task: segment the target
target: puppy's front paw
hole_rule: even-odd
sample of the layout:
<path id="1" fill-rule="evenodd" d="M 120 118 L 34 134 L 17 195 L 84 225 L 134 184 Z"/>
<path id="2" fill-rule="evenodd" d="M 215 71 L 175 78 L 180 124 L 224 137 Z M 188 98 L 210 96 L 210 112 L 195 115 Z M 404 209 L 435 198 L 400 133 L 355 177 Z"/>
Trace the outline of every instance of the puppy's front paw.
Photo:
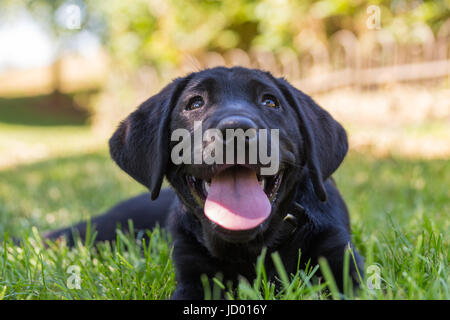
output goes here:
<path id="1" fill-rule="evenodd" d="M 173 295 L 171 296 L 171 300 L 203 300 L 204 298 L 204 291 L 201 285 L 197 284 L 179 284 L 176 289 Z"/>

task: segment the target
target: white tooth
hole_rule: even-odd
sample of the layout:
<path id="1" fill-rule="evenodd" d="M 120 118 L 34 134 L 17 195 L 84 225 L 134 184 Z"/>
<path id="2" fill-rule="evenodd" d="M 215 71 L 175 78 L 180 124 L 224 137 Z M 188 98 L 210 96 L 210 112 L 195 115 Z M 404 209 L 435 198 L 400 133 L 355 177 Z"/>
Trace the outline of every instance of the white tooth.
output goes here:
<path id="1" fill-rule="evenodd" d="M 266 179 L 264 178 L 262 178 L 259 182 L 260 185 L 263 190 L 264 190 L 265 186 Z"/>
<path id="2" fill-rule="evenodd" d="M 203 185 L 204 183 L 204 189 L 207 194 L 209 193 L 210 183 L 209 183 L 205 181 L 204 181 Z"/>

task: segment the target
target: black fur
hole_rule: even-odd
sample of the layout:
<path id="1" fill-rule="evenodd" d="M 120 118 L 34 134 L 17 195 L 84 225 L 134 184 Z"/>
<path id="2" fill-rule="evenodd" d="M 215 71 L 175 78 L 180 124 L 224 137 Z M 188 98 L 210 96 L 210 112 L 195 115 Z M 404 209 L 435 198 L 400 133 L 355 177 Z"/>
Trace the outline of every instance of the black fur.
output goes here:
<path id="1" fill-rule="evenodd" d="M 132 218 L 137 229 L 150 229 L 158 222 L 167 226 L 172 233 L 174 249 L 173 256 L 176 269 L 177 287 L 173 299 L 203 299 L 203 291 L 200 278 L 203 273 L 212 278 L 218 273 L 235 284 L 240 275 L 251 281 L 255 278 L 255 262 L 262 249 L 267 247 L 266 270 L 272 280 L 276 273 L 269 254 L 278 250 L 288 273 L 294 273 L 297 267 L 299 248 L 303 267 L 310 258 L 313 264 L 321 257 L 326 258 L 338 284 L 342 288 L 344 250 L 351 244 L 349 217 L 346 206 L 331 176 L 344 159 L 348 146 L 345 130 L 323 109 L 308 96 L 296 89 L 283 79 L 278 79 L 266 72 L 241 68 L 221 68 L 204 70 L 174 81 L 157 94 L 146 101 L 121 124 L 110 140 L 111 155 L 120 167 L 135 179 L 150 189 L 152 199 L 157 199 L 164 175 L 174 190 L 164 190 L 156 201 L 150 201 L 149 195 L 141 195 L 119 205 L 92 221 L 98 233 L 97 240 L 111 240 L 115 238 L 115 227 L 118 221 L 126 227 L 126 220 Z M 202 120 L 205 128 L 214 128 L 221 119 L 231 115 L 236 115 L 249 119 L 260 128 L 280 129 L 280 156 L 283 179 L 276 198 L 273 203 L 270 217 L 260 227 L 247 231 L 232 231 L 226 230 L 208 220 L 203 212 L 202 203 L 197 200 L 186 182 L 186 174 L 205 179 L 212 176 L 220 169 L 217 165 L 175 165 L 169 159 L 172 146 L 168 134 L 178 128 L 185 128 L 192 132 L 194 121 Z M 83 236 L 85 229 L 85 222 L 74 227 L 52 232 L 46 236 L 51 239 L 64 235 L 70 238 L 74 229 Z M 279 100 L 280 108 L 264 108 L 259 103 L 261 96 L 269 92 Z M 186 105 L 193 94 L 203 97 L 205 105 L 197 110 L 186 111 Z M 357 270 L 354 264 L 350 262 L 350 275 L 356 288 L 358 282 Z M 361 257 L 355 252 L 356 261 L 361 275 L 363 264 Z M 289 213 L 295 219 L 284 220 Z"/>

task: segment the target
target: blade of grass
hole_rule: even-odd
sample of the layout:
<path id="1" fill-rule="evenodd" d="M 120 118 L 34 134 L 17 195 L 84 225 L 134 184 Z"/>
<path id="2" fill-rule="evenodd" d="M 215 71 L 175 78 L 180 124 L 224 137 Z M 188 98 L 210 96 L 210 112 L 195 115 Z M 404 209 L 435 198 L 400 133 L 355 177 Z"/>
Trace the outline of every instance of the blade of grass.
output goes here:
<path id="1" fill-rule="evenodd" d="M 322 273 L 324 277 L 328 287 L 330 290 L 333 299 L 337 300 L 340 299 L 340 294 L 333 275 L 326 259 L 322 257 L 320 258 L 319 259 L 319 263 L 321 270 Z"/>

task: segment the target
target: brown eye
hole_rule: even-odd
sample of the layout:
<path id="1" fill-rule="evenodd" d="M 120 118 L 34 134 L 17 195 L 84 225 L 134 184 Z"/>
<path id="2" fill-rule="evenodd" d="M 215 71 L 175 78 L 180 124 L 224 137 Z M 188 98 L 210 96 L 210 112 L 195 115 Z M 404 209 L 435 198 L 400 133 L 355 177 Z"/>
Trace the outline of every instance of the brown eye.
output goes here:
<path id="1" fill-rule="evenodd" d="M 198 96 L 191 98 L 188 103 L 186 107 L 186 110 L 192 110 L 200 108 L 204 105 L 204 101 L 202 97 Z"/>
<path id="2" fill-rule="evenodd" d="M 279 103 L 277 99 L 272 95 L 267 94 L 263 96 L 262 103 L 263 106 L 273 108 L 277 108 L 279 107 Z"/>

